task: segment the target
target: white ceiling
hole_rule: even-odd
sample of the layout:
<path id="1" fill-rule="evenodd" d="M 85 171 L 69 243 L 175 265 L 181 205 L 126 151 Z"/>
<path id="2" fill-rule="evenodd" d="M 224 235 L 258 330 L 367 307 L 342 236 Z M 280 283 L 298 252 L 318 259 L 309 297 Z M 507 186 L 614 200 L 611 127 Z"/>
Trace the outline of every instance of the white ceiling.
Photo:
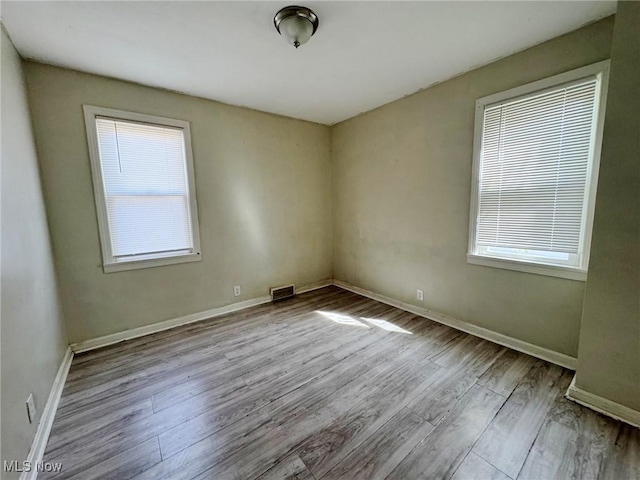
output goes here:
<path id="1" fill-rule="evenodd" d="M 396 99 L 430 85 L 552 38 L 615 12 L 616 5 L 613 1 L 471 2 L 345 2 L 303 1 L 319 15 L 319 29 L 309 42 L 297 50 L 280 38 L 273 26 L 273 16 L 288 1 L 232 2 L 145 1 L 111 2 L 2 2 L 2 20 L 18 50 L 25 57 L 48 63 L 177 91 L 242 106 L 326 124 L 333 124 Z"/>

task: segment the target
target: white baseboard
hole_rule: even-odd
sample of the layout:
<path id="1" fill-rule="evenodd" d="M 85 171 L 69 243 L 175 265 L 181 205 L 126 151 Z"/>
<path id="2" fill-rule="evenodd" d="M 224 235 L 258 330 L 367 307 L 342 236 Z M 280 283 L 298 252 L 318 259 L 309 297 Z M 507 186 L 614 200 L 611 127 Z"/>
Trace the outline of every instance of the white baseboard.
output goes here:
<path id="1" fill-rule="evenodd" d="M 577 364 L 577 359 L 573 357 L 557 352 L 481 327 L 454 318 L 447 315 L 423 308 L 354 286 L 342 281 L 334 279 L 333 284 L 339 287 L 375 300 L 401 309 L 446 325 L 473 335 L 547 361 L 575 371 Z"/>
<path id="2" fill-rule="evenodd" d="M 296 293 L 299 294 L 304 293 L 323 288 L 333 285 L 333 278 L 324 280 L 301 286 L 300 288 L 296 287 Z"/>
<path id="3" fill-rule="evenodd" d="M 30 472 L 25 471 L 19 476 L 20 480 L 35 480 L 38 473 L 36 466 L 37 463 L 42 461 L 48 440 L 67 377 L 73 358 L 73 352 L 69 346 L 65 353 L 55 378 L 49 395 L 38 425 L 36 432 L 27 460 L 32 467 Z"/>
<path id="4" fill-rule="evenodd" d="M 631 425 L 640 429 L 640 412 L 592 393 L 586 391 L 576 386 L 576 376 L 574 375 L 573 379 L 565 395 L 566 398 L 598 412 Z"/>
<path id="5" fill-rule="evenodd" d="M 219 316 L 247 308 L 264 304 L 269 303 L 272 299 L 267 295 L 200 312 L 120 332 L 115 333 L 80 342 L 69 345 L 75 354 L 85 352 L 124 341 L 148 335 L 195 322 Z M 304 285 L 296 289 L 296 293 L 303 293 L 332 285 L 331 279 Z"/>
<path id="6" fill-rule="evenodd" d="M 479 337 L 550 362 L 572 370 L 576 368 L 577 362 L 576 358 L 560 353 L 471 324 L 431 310 L 426 309 L 354 286 L 340 280 L 326 280 L 306 285 L 296 289 L 297 293 L 302 293 L 332 285 L 336 286 L 438 322 Z M 271 301 L 269 296 L 263 296 L 224 306 L 164 321 L 157 323 L 72 344 L 70 346 L 74 353 L 81 353 L 113 344 L 170 329 L 183 325 L 219 316 L 247 308 L 267 303 Z"/>

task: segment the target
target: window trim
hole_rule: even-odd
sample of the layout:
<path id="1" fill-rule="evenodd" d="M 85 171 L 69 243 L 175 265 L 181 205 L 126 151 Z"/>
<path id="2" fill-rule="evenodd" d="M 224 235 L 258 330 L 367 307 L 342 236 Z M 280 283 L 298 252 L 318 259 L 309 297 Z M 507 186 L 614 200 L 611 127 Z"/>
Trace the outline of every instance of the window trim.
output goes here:
<path id="1" fill-rule="evenodd" d="M 606 60 L 586 66 L 478 99 L 475 105 L 475 116 L 469 230 L 467 262 L 472 264 L 582 281 L 586 281 L 589 259 L 598 176 L 605 114 L 610 61 Z M 479 191 L 480 154 L 482 145 L 485 107 L 543 92 L 593 76 L 599 77 L 600 82 L 596 95 L 598 117 L 592 142 L 592 159 L 589 163 L 587 173 L 588 178 L 586 200 L 583 206 L 581 254 L 580 266 L 564 266 L 475 253 Z"/>
<path id="2" fill-rule="evenodd" d="M 186 121 L 151 115 L 88 105 L 83 105 L 86 130 L 93 183 L 93 187 L 99 231 L 104 273 L 146 268 L 190 262 L 201 261 L 201 253 L 192 148 L 191 143 L 190 123 Z M 182 129 L 184 138 L 185 156 L 189 194 L 190 217 L 193 242 L 193 252 L 175 255 L 157 254 L 141 255 L 139 259 L 131 260 L 118 260 L 114 258 L 111 246 L 111 237 L 107 213 L 106 200 L 99 149 L 96 124 L 96 117 L 106 117 L 118 120 L 129 121 L 164 127 L 172 127 Z"/>

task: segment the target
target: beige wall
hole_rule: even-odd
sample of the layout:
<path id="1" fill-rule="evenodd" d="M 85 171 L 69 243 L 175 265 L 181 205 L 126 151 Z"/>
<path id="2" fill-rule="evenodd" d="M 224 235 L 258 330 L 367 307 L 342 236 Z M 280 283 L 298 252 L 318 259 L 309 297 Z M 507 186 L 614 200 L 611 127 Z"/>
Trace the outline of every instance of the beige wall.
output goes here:
<path id="1" fill-rule="evenodd" d="M 44 183 L 44 188 L 70 341 L 76 342 L 202 311 L 247 299 L 268 295 L 268 287 L 291 283 L 301 285 L 332 278 L 332 252 L 330 134 L 328 127 L 230 106 L 211 101 L 106 78 L 28 62 L 25 66 Z M 200 262 L 104 274 L 101 265 L 101 255 L 82 107 L 83 103 L 186 120 L 191 124 L 202 255 Z M 233 285 L 242 285 L 242 297 L 233 297 Z"/>
<path id="2" fill-rule="evenodd" d="M 582 282 L 468 264 L 466 260 L 468 234 L 475 99 L 609 58 L 613 21 L 611 17 L 586 27 L 432 87 L 335 126 L 332 132 L 334 227 L 334 277 L 363 288 L 437 311 L 497 332 L 572 356 L 577 355 L 584 286 Z M 424 302 L 415 301 L 416 288 L 424 289 Z"/>
<path id="3" fill-rule="evenodd" d="M 25 83 L 20 59 L 3 28 L 1 35 L 1 230 L 1 408 L 1 460 L 25 461 L 34 437 L 37 425 L 67 346 L 67 340 L 61 311 L 57 297 L 56 284 L 34 141 L 29 113 Z M 38 411 L 36 422 L 29 424 L 24 403 L 32 391 Z M 18 477 L 7 474 L 6 478 Z"/>
<path id="4" fill-rule="evenodd" d="M 613 39 L 610 78 L 594 224 L 590 266 L 587 282 L 581 332 L 576 386 L 587 391 L 640 411 L 640 2 L 619 2 Z"/>

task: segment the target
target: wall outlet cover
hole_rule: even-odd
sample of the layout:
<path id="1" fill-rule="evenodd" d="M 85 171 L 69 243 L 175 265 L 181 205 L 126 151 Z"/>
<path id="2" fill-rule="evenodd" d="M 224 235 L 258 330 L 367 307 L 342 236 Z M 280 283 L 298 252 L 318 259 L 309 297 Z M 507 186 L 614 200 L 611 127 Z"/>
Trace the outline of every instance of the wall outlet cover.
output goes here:
<path id="1" fill-rule="evenodd" d="M 233 288 L 233 292 L 234 296 L 240 296 L 241 294 L 241 287 L 239 286 L 234 286 Z"/>
<path id="2" fill-rule="evenodd" d="M 424 299 L 424 294 L 423 290 L 417 288 L 416 295 L 417 300 L 423 301 Z"/>

